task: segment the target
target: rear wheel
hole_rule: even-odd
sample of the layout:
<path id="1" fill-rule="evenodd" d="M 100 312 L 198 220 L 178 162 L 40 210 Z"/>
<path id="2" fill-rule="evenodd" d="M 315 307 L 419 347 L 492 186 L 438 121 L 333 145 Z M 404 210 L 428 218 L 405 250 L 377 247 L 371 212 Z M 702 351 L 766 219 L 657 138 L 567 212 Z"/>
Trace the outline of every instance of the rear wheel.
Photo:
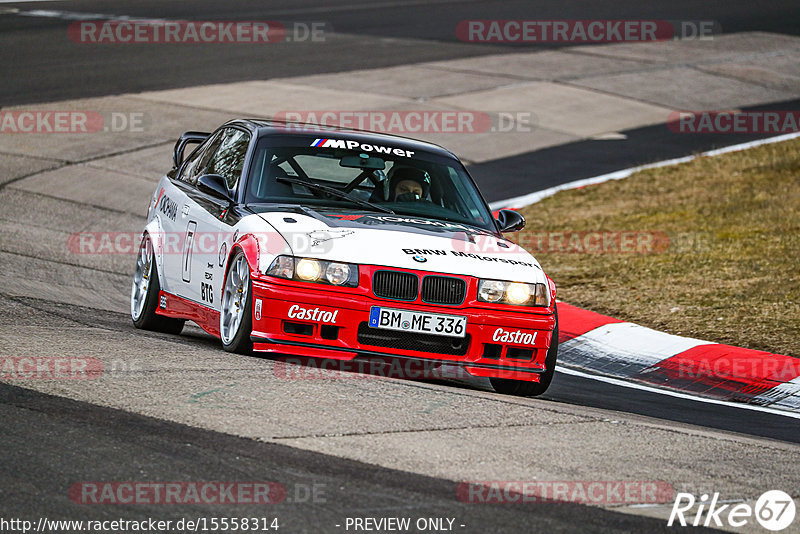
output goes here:
<path id="1" fill-rule="evenodd" d="M 139 247 L 131 292 L 131 317 L 136 328 L 173 334 L 179 334 L 183 329 L 185 320 L 178 319 L 161 316 L 155 313 L 159 302 L 160 284 L 151 241 L 148 236 L 144 236 Z"/>
<path id="2" fill-rule="evenodd" d="M 250 277 L 250 269 L 244 254 L 239 250 L 230 262 L 224 285 L 220 316 L 220 335 L 223 347 L 226 351 L 246 354 L 252 352 L 252 343 L 250 339 L 252 328 L 252 283 Z"/>
<path id="3" fill-rule="evenodd" d="M 558 338 L 559 334 L 557 309 L 555 313 L 556 322 L 552 337 L 550 348 L 548 350 L 545 361 L 545 371 L 539 375 L 540 379 L 539 382 L 494 378 L 490 378 L 491 385 L 497 393 L 526 397 L 542 395 L 549 387 L 553 377 L 556 365 L 558 349 Z"/>

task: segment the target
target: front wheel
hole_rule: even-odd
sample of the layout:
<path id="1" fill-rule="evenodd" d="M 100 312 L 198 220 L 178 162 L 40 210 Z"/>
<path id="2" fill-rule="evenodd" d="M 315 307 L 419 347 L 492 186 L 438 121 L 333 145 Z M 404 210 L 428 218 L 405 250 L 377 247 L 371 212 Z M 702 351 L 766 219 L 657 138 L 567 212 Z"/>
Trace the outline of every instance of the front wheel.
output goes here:
<path id="1" fill-rule="evenodd" d="M 246 354 L 252 352 L 252 343 L 250 339 L 252 328 L 252 283 L 250 277 L 250 269 L 244 254 L 239 250 L 230 262 L 224 285 L 220 315 L 220 335 L 223 347 L 226 351 Z"/>
<path id="2" fill-rule="evenodd" d="M 185 324 L 184 320 L 166 317 L 156 314 L 160 293 L 159 278 L 151 241 L 148 236 L 144 236 L 140 244 L 133 280 L 131 292 L 131 317 L 136 328 L 173 334 L 180 334 Z"/>
<path id="3" fill-rule="evenodd" d="M 559 334 L 557 308 L 555 314 L 556 323 L 553 332 L 550 346 L 547 353 L 545 361 L 545 371 L 541 373 L 539 382 L 524 381 L 507 379 L 494 378 L 490 378 L 491 384 L 496 392 L 503 394 L 526 397 L 542 395 L 549 387 L 553 377 L 556 365 L 558 349 L 558 340 Z"/>

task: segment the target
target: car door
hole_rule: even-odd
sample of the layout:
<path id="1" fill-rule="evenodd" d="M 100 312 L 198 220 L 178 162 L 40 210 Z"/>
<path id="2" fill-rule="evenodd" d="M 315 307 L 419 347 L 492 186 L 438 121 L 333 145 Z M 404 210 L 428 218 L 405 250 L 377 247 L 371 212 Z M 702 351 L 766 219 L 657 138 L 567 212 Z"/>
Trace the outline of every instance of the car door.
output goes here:
<path id="1" fill-rule="evenodd" d="M 188 183 L 193 186 L 187 191 L 187 202 L 182 214 L 186 225 L 184 247 L 180 265 L 181 283 L 181 296 L 214 309 L 219 309 L 224 275 L 224 260 L 232 238 L 232 229 L 228 203 L 199 191 L 196 187 L 196 181 L 201 175 L 216 174 L 223 176 L 232 195 L 235 191 L 242 174 L 250 138 L 249 132 L 233 127 L 221 129 L 210 144 L 207 151 L 187 173 Z"/>
<path id="2" fill-rule="evenodd" d="M 171 181 L 174 193 L 170 200 L 176 204 L 174 219 L 163 224 L 165 251 L 163 258 L 164 264 L 165 290 L 173 294 L 196 301 L 190 289 L 192 265 L 192 257 L 197 237 L 197 220 L 195 215 L 199 210 L 193 197 L 196 196 L 196 180 L 200 171 L 207 166 L 208 162 L 220 145 L 222 138 L 222 132 L 216 132 L 186 158 L 176 178 Z"/>

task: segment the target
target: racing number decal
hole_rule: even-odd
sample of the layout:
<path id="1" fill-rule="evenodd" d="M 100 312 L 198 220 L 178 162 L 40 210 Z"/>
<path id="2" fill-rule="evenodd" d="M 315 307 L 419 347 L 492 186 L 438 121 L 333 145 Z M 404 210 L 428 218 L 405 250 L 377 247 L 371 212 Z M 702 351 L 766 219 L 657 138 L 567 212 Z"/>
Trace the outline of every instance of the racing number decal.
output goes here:
<path id="1" fill-rule="evenodd" d="M 183 273 L 182 277 L 184 282 L 190 282 L 191 278 L 191 260 L 193 245 L 193 241 L 196 230 L 197 223 L 193 220 L 188 223 L 186 239 L 184 244 L 183 257 Z"/>

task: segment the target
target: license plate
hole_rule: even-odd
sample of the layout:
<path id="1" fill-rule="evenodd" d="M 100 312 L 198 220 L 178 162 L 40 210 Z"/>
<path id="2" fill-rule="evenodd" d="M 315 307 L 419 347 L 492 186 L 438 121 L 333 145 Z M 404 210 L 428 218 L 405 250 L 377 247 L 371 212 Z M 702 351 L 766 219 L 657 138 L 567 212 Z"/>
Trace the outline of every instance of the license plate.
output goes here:
<path id="1" fill-rule="evenodd" d="M 370 312 L 369 326 L 375 328 L 422 333 L 465 338 L 466 332 L 467 318 L 463 316 L 446 315 L 395 309 L 373 306 Z"/>

